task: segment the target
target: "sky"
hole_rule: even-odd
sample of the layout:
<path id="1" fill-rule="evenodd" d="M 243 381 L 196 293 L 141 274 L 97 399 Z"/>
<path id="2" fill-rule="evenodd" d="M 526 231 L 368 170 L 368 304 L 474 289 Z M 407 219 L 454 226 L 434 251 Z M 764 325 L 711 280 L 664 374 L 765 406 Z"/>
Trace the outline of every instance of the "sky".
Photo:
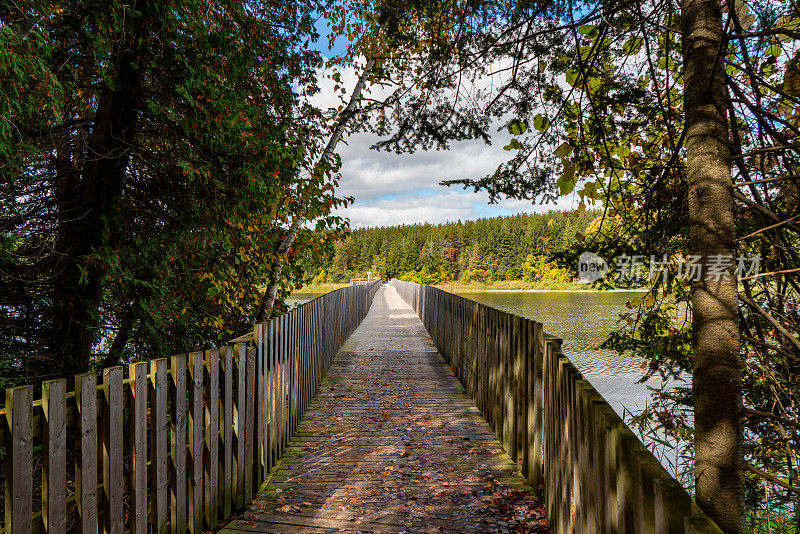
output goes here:
<path id="1" fill-rule="evenodd" d="M 448 151 L 424 151 L 401 155 L 373 150 L 369 148 L 377 139 L 373 134 L 361 133 L 350 136 L 338 144 L 337 151 L 342 159 L 341 180 L 337 195 L 354 197 L 354 203 L 336 213 L 349 219 L 352 228 L 421 223 L 438 223 L 514 214 L 522 212 L 539 212 L 554 209 L 568 209 L 578 206 L 575 198 L 564 198 L 556 204 L 542 205 L 528 201 L 502 200 L 490 205 L 488 194 L 456 186 L 440 186 L 439 181 L 451 179 L 480 178 L 494 171 L 500 163 L 506 160 L 512 155 L 503 149 L 509 138 L 507 132 L 499 132 L 490 146 L 481 141 L 468 141 L 453 143 Z M 320 85 L 322 92 L 314 98 L 314 103 L 324 108 L 334 107 L 340 103 L 339 97 L 333 93 L 333 81 L 323 79 Z M 342 80 L 348 89 L 348 97 L 356 81 L 356 73 L 351 68 L 343 73 Z M 326 36 L 317 44 L 324 55 L 341 53 L 342 43 L 336 44 L 333 50 L 328 50 Z M 318 30 L 323 37 L 328 33 L 324 19 L 320 19 Z"/>

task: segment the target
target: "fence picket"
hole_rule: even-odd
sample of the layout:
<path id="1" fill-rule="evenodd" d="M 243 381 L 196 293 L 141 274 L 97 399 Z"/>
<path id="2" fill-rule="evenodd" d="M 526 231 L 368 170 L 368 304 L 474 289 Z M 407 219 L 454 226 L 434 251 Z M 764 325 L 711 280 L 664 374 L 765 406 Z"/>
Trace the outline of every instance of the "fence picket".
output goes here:
<path id="1" fill-rule="evenodd" d="M 190 533 L 195 534 L 203 533 L 203 476 L 204 464 L 203 460 L 204 408 L 203 401 L 204 365 L 202 352 L 194 352 L 189 355 L 188 362 L 189 380 L 188 403 L 189 401 L 188 422 L 189 481 L 187 502 L 188 508 L 188 525 Z"/>
<path id="2" fill-rule="evenodd" d="M 13 534 L 28 534 L 33 530 L 31 523 L 33 495 L 32 487 L 33 475 L 32 469 L 33 455 L 32 417 L 33 390 L 32 386 L 23 386 L 6 389 L 6 433 L 7 438 L 6 449 L 5 521 L 6 532 Z"/>
<path id="3" fill-rule="evenodd" d="M 187 359 L 185 355 L 178 355 L 171 358 L 170 381 L 169 395 L 171 408 L 170 433 L 171 482 L 170 487 L 170 526 L 172 534 L 180 534 L 186 531 L 187 521 L 187 468 L 186 457 L 187 435 L 186 429 L 187 417 L 187 395 L 186 367 Z"/>
<path id="4" fill-rule="evenodd" d="M 124 528 L 123 517 L 123 508 L 124 486 L 123 464 L 120 460 L 123 456 L 123 371 L 121 367 L 113 367 L 104 370 L 103 375 L 102 454 L 103 470 L 103 502 L 101 526 L 101 532 L 112 534 L 121 534 Z"/>
<path id="5" fill-rule="evenodd" d="M 76 404 L 79 416 L 78 429 L 80 433 L 77 445 L 79 462 L 75 467 L 76 498 L 81 532 L 87 534 L 96 533 L 98 528 L 97 505 L 97 475 L 98 471 L 97 458 L 98 443 L 97 428 L 97 376 L 90 373 L 75 376 L 75 390 Z M 9 502 L 7 493 L 6 502 Z"/>
<path id="6" fill-rule="evenodd" d="M 42 438 L 43 450 L 42 483 L 42 517 L 45 531 L 49 534 L 60 534 L 66 531 L 66 394 L 67 390 L 66 379 L 45 381 L 42 386 L 43 434 Z"/>
<path id="7" fill-rule="evenodd" d="M 206 429 L 204 443 L 205 447 L 204 454 L 204 514 L 206 529 L 211 530 L 215 529 L 218 523 L 219 497 L 219 421 L 219 352 L 216 348 L 205 352 L 205 360 L 204 383 L 205 388 L 204 409 L 204 419 Z"/>
<path id="8" fill-rule="evenodd" d="M 151 443 L 148 449 L 151 456 L 151 474 L 150 478 L 151 490 L 151 511 L 152 531 L 160 534 L 167 533 L 169 517 L 168 480 L 168 460 L 169 424 L 167 408 L 168 392 L 168 362 L 166 358 L 162 358 L 151 361 L 151 413 L 151 422 L 150 429 Z"/>
<path id="9" fill-rule="evenodd" d="M 147 403 L 148 387 L 147 364 L 140 362 L 129 365 L 129 386 L 130 394 L 128 431 L 129 429 L 130 466 L 131 510 L 129 514 L 129 531 L 136 534 L 146 534 L 148 509 L 147 496 Z"/>

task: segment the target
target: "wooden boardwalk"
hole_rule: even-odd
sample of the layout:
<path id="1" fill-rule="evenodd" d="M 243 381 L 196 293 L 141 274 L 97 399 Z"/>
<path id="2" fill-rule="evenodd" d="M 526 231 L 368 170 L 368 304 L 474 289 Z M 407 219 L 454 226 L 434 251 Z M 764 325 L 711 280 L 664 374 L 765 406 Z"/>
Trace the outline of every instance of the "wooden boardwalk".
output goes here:
<path id="1" fill-rule="evenodd" d="M 228 524 L 223 532 L 319 533 L 324 532 L 547 532 L 543 509 L 490 429 L 438 353 L 420 320 L 392 287 L 384 286 L 378 291 L 369 314 L 340 351 L 280 463 L 247 512 Z"/>

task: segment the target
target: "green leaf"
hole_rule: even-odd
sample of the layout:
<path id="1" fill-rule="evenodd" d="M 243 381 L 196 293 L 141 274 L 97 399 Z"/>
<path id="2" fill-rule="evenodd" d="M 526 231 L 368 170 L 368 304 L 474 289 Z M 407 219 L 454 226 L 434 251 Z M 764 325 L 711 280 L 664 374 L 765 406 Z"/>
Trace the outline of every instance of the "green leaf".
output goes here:
<path id="1" fill-rule="evenodd" d="M 512 139 L 510 143 L 507 145 L 502 148 L 507 151 L 512 150 L 520 150 L 524 148 L 522 144 L 516 139 Z"/>
<path id="2" fill-rule="evenodd" d="M 778 42 L 775 42 L 768 47 L 766 51 L 766 54 L 771 56 L 776 57 L 781 54 L 782 50 L 782 48 Z"/>
<path id="3" fill-rule="evenodd" d="M 643 46 L 644 42 L 644 39 L 638 36 L 634 35 L 629 38 L 623 45 L 623 52 L 627 55 L 633 55 L 639 52 Z"/>
<path id="4" fill-rule="evenodd" d="M 557 180 L 557 184 L 559 187 L 561 196 L 565 196 L 571 193 L 576 185 L 574 179 L 575 167 L 570 163 L 564 163 L 564 170 L 562 176 Z"/>
<path id="5" fill-rule="evenodd" d="M 571 154 L 572 148 L 568 142 L 564 142 L 556 148 L 553 154 L 559 158 L 563 158 Z"/>
<path id="6" fill-rule="evenodd" d="M 541 114 L 537 114 L 534 119 L 533 124 L 535 129 L 541 132 L 543 132 L 549 128 L 550 124 L 549 119 L 545 116 Z"/>
<path id="7" fill-rule="evenodd" d="M 528 124 L 524 121 L 516 119 L 508 125 L 508 130 L 511 134 L 516 136 L 520 135 L 524 133 L 529 130 Z"/>
<path id="8" fill-rule="evenodd" d="M 565 78 L 568 84 L 572 85 L 574 86 L 579 74 L 579 71 L 575 69 L 568 69 L 565 73 Z"/>

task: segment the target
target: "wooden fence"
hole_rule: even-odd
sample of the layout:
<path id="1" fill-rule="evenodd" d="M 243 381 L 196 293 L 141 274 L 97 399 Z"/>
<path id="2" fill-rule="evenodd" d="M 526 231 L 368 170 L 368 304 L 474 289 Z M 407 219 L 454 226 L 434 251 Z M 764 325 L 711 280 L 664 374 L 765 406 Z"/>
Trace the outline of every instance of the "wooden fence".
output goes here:
<path id="1" fill-rule="evenodd" d="M 43 383 L 40 400 L 36 400 L 32 385 L 8 389 L 0 434 L 4 458 L 4 531 L 14 534 L 41 532 L 56 534 L 68 531 L 90 533 L 202 532 L 213 528 L 244 507 L 280 457 L 303 412 L 339 348 L 365 316 L 381 281 L 348 287 L 331 292 L 254 328 L 250 342 L 128 365 L 127 378 L 123 367 L 106 368 L 99 376 L 91 373 Z"/>
<path id="2" fill-rule="evenodd" d="M 488 422 L 511 457 L 521 464 L 523 473 L 534 488 L 539 488 L 543 493 L 552 530 L 557 533 L 606 533 L 610 534 L 657 533 L 722 533 L 698 508 L 687 492 L 666 470 L 561 351 L 561 340 L 545 333 L 541 324 L 432 287 L 393 279 L 390 283 L 421 318 L 440 352 Z"/>

